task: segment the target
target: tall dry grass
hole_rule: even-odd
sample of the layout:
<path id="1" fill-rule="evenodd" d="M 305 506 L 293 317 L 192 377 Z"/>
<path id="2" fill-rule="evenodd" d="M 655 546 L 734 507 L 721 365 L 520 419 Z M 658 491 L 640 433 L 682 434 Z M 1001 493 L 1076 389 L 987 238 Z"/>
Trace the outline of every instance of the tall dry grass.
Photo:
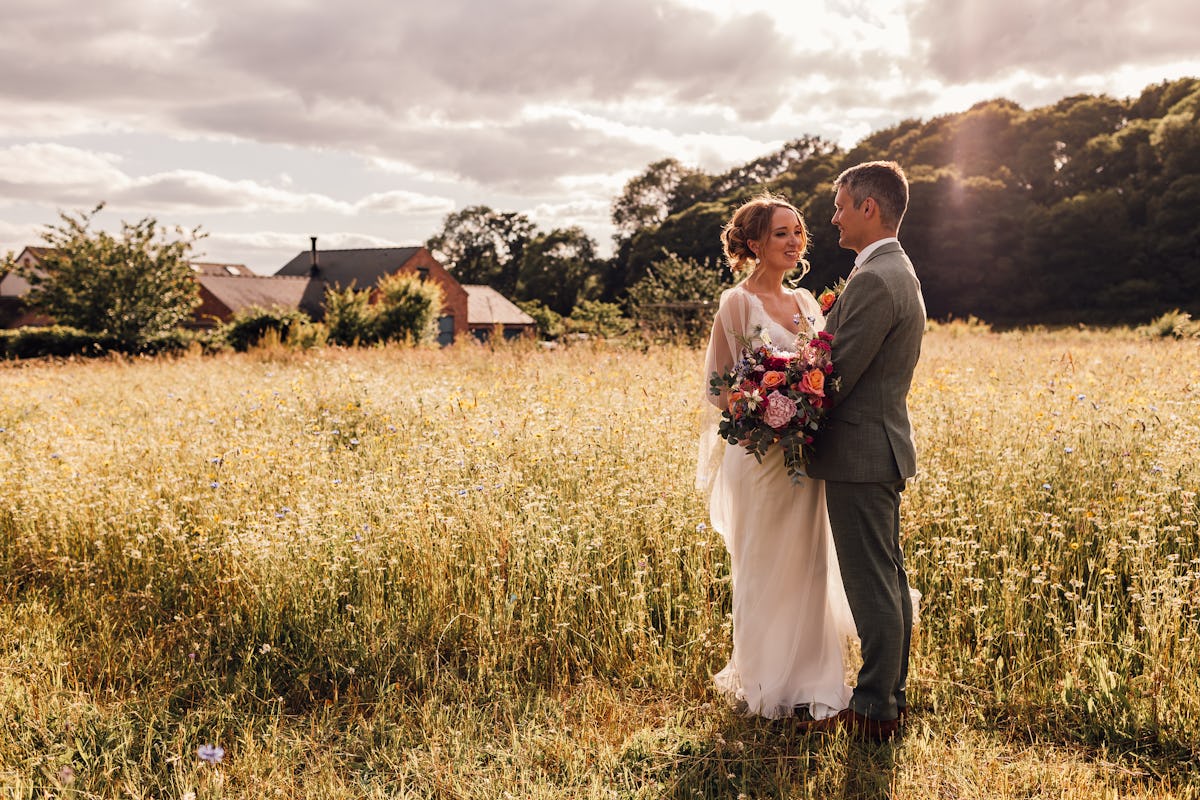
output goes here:
<path id="1" fill-rule="evenodd" d="M 1006 333 L 955 324 L 930 331 L 912 397 L 923 468 L 906 493 L 904 523 L 910 571 L 926 598 L 913 664 L 914 725 L 902 745 L 875 750 L 732 716 L 707 683 L 727 655 L 730 640 L 728 562 L 692 486 L 701 355 L 688 349 L 533 348 L 330 351 L 151 361 L 9 365 L 0 374 L 0 784 L 10 797 L 429 797 L 1090 796 L 1197 796 L 1200 774 L 1192 763 L 1200 740 L 1200 555 L 1197 551 L 1200 354 L 1194 342 L 1143 339 L 1124 332 Z M 220 764 L 202 762 L 196 748 L 209 743 L 225 748 Z"/>

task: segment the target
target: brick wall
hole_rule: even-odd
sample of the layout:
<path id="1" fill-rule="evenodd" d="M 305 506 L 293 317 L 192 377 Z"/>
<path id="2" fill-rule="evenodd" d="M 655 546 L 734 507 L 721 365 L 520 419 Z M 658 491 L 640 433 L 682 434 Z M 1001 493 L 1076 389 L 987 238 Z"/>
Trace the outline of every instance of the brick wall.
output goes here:
<path id="1" fill-rule="evenodd" d="M 467 293 L 458 282 L 433 256 L 426 248 L 421 248 L 404 265 L 400 272 L 416 273 L 439 284 L 444 292 L 444 303 L 441 316 L 452 316 L 454 320 L 454 331 L 455 339 L 467 335 L 468 327 L 468 302 Z"/>

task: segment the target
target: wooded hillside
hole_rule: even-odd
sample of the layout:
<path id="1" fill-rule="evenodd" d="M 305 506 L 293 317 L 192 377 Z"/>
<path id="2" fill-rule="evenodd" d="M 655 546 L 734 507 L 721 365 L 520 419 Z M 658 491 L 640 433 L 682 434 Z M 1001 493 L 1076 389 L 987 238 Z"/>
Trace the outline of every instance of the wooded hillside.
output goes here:
<path id="1" fill-rule="evenodd" d="M 869 159 L 893 159 L 903 164 L 911 181 L 911 202 L 900 236 L 921 276 L 930 315 L 935 318 L 976 316 L 997 324 L 1142 322 L 1176 307 L 1200 314 L 1200 79 L 1188 78 L 1149 86 L 1135 99 L 1080 95 L 1028 111 L 1003 98 L 980 103 L 966 111 L 924 121 L 909 120 L 873 134 L 848 151 L 813 137 L 798 138 L 777 152 L 721 175 L 710 175 L 668 159 L 651 165 L 613 203 L 619 243 L 607 283 L 613 296 L 635 283 L 666 251 L 722 271 L 717 231 L 734 205 L 765 187 L 788 196 L 803 210 L 813 232 L 812 271 L 802 284 L 818 290 L 848 272 L 854 254 L 840 249 L 832 225 L 832 179 L 846 166 Z"/>

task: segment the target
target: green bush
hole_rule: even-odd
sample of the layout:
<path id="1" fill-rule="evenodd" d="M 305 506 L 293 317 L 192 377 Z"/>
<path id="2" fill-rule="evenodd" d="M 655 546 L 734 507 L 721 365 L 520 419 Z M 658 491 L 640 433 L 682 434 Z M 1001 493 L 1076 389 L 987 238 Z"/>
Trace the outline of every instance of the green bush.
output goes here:
<path id="1" fill-rule="evenodd" d="M 143 355 L 155 355 L 176 354 L 184 352 L 199 342 L 203 348 L 202 334 L 181 328 L 171 330 L 149 336 L 136 345 L 132 352 Z"/>
<path id="2" fill-rule="evenodd" d="M 43 327 L 30 326 L 9 330 L 0 330 L 0 357 L 16 359 L 47 357 L 100 356 L 112 353 L 124 353 L 132 355 L 156 355 L 185 352 L 197 342 L 197 334 L 181 329 L 161 332 L 136 343 L 120 341 L 115 335 L 95 333 L 68 326 L 56 325 Z"/>
<path id="3" fill-rule="evenodd" d="M 628 289 L 628 305 L 632 316 L 644 331 L 653 338 L 699 345 L 706 341 L 721 293 L 728 284 L 724 276 L 729 274 L 717 266 L 702 264 L 693 259 L 684 259 L 664 249 L 661 259 L 649 265 L 645 275 Z"/>
<path id="4" fill-rule="evenodd" d="M 622 315 L 621 307 L 614 303 L 586 300 L 577 305 L 569 318 L 568 325 L 571 332 L 584 333 L 603 338 L 619 336 L 627 332 L 631 326 L 629 320 Z"/>
<path id="5" fill-rule="evenodd" d="M 378 284 L 379 296 L 375 311 L 374 328 L 379 341 L 406 341 L 415 344 L 433 342 L 437 337 L 437 318 L 443 304 L 444 296 L 441 287 L 432 281 L 426 281 L 411 273 L 397 273 L 384 277 Z"/>
<path id="6" fill-rule="evenodd" d="M 326 290 L 324 299 L 325 319 L 329 342 L 337 345 L 352 346 L 371 343 L 376 339 L 374 320 L 374 312 L 370 304 L 370 290 L 356 290 L 352 285 L 340 290 L 331 287 Z"/>
<path id="7" fill-rule="evenodd" d="M 1200 320 L 1193 320 L 1189 313 L 1176 309 L 1164 314 L 1147 324 L 1138 328 L 1137 331 L 1148 338 L 1165 338 L 1170 337 L 1179 339 L 1188 338 L 1200 338 Z"/>
<path id="8" fill-rule="evenodd" d="M 83 355 L 101 355 L 117 348 L 116 338 L 90 333 L 70 326 L 55 325 L 44 327 L 26 327 L 0 331 L 0 341 L 5 358 L 65 357 Z"/>
<path id="9" fill-rule="evenodd" d="M 563 317 L 552 309 L 543 304 L 540 300 L 519 301 L 515 304 L 536 321 L 538 336 L 544 339 L 558 339 L 565 331 L 565 325 Z"/>
<path id="10" fill-rule="evenodd" d="M 239 352 L 245 352 L 259 343 L 269 331 L 274 331 L 280 342 L 292 342 L 311 321 L 308 316 L 299 310 L 290 309 L 251 307 L 239 312 L 221 328 L 221 336 L 230 347 Z"/>

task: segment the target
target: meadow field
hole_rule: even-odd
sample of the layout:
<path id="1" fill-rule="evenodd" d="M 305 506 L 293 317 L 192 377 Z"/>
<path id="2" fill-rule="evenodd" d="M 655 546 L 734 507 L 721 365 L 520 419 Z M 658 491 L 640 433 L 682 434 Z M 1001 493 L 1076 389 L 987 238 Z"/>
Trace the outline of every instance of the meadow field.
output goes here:
<path id="1" fill-rule="evenodd" d="M 922 469 L 905 494 L 903 529 L 911 579 L 925 596 L 913 654 L 910 729 L 899 743 L 877 747 L 734 715 L 709 686 L 731 647 L 728 559 L 693 486 L 702 354 L 689 348 L 582 345 L 546 352 L 534 346 L 296 351 L 271 348 L 236 356 L 0 364 L 0 797 L 7 798 L 1135 798 L 1200 797 L 1200 344 L 1115 331 L 992 331 L 957 323 L 930 329 L 911 398 Z"/>

